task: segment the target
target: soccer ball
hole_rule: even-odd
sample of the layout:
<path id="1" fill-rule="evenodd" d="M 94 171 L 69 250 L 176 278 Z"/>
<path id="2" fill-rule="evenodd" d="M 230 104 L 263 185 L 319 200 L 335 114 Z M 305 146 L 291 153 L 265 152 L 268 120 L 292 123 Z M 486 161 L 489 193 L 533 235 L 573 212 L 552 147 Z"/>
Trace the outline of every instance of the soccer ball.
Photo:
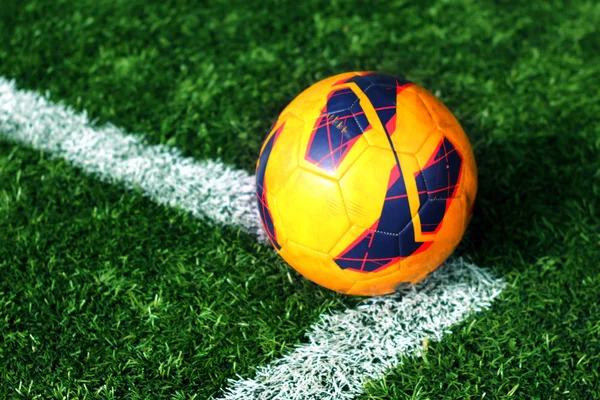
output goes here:
<path id="1" fill-rule="evenodd" d="M 269 239 L 280 255 L 295 269 L 307 278 L 332 290 L 353 295 L 381 295 L 420 281 L 444 262 L 460 241 L 471 215 L 477 189 L 476 164 L 468 138 L 450 111 L 432 94 L 415 84 L 394 76 L 372 72 L 349 72 L 323 80 L 306 89 L 282 111 L 266 139 L 257 164 L 256 181 L 260 216 Z"/>

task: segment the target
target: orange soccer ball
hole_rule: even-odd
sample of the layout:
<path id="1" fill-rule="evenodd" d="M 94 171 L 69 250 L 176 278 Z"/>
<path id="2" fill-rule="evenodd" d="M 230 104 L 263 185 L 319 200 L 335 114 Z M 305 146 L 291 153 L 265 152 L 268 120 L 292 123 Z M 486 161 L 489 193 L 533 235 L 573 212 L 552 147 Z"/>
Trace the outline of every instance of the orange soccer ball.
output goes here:
<path id="1" fill-rule="evenodd" d="M 393 292 L 398 286 L 417 283 L 442 264 L 459 243 L 468 223 L 477 191 L 476 164 L 469 141 L 459 123 L 445 106 L 427 90 L 395 76 L 371 72 L 349 72 L 323 80 L 306 89 L 283 110 L 265 141 L 257 165 L 256 175 L 260 214 L 269 239 L 282 257 L 295 269 L 310 280 L 338 292 L 356 295 L 378 295 Z"/>

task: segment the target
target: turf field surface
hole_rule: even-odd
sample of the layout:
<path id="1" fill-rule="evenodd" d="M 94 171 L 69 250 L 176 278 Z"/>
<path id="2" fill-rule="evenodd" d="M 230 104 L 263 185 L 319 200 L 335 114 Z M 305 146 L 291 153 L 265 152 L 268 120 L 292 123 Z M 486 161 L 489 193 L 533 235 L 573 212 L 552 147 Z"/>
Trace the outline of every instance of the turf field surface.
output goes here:
<path id="1" fill-rule="evenodd" d="M 109 121 L 129 131 L 147 133 L 150 142 L 170 145 L 199 160 L 217 158 L 251 173 L 262 138 L 276 115 L 301 89 L 322 78 L 346 70 L 380 70 L 405 76 L 436 93 L 458 117 L 473 142 L 479 167 L 480 191 L 472 226 L 458 252 L 503 277 L 510 285 L 491 310 L 463 323 L 439 344 L 429 344 L 423 359 L 408 359 L 386 379 L 367 384 L 365 398 L 441 397 L 590 398 L 599 397 L 600 311 L 599 238 L 600 152 L 598 70 L 600 10 L 595 2 L 454 2 L 338 3 L 266 4 L 260 8 L 245 3 L 147 2 L 6 1 L 0 37 L 0 74 L 82 110 L 101 123 Z M 289 270 L 271 251 L 236 229 L 209 225 L 90 177 L 61 160 L 50 159 L 42 153 L 6 143 L 0 144 L 0 236 L 2 364 L 0 389 L 5 396 L 79 398 L 207 397 L 217 393 L 228 379 L 281 356 L 324 311 L 354 306 L 357 301 L 315 287 Z"/>

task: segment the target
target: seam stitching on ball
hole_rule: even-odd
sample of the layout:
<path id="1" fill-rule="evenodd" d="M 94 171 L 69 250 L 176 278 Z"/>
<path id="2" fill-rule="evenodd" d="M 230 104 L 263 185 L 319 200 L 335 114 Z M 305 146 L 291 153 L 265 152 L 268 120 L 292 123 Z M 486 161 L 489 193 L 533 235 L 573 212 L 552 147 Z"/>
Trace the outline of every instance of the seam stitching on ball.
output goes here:
<path id="1" fill-rule="evenodd" d="M 355 94 L 357 98 L 348 109 L 349 110 L 355 105 L 360 102 L 360 98 L 355 92 Z M 368 89 L 374 86 L 375 85 L 371 83 L 370 85 L 363 90 L 360 91 L 366 96 L 367 95 L 366 93 Z"/>
<path id="2" fill-rule="evenodd" d="M 399 236 L 399 233 L 395 233 L 389 232 L 378 230 L 370 229 L 366 229 L 367 231 L 372 232 L 384 234 L 394 236 Z"/>

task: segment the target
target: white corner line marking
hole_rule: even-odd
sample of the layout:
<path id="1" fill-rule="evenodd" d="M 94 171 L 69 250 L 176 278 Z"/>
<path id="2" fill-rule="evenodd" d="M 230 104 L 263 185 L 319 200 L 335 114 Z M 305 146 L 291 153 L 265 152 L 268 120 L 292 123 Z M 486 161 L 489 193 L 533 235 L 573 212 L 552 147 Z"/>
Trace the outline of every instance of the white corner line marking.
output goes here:
<path id="1" fill-rule="evenodd" d="M 319 322 L 313 325 L 307 334 L 307 343 L 300 344 L 286 355 L 266 366 L 257 368 L 254 379 L 231 380 L 229 388 L 225 389 L 222 399 L 284 400 L 317 399 L 351 399 L 363 393 L 363 385 L 370 380 L 383 378 L 391 369 L 399 365 L 403 356 L 422 354 L 424 340 L 440 341 L 444 335 L 450 333 L 449 328 L 475 313 L 490 307 L 492 300 L 500 294 L 505 285 L 503 281 L 494 277 L 492 273 L 459 258 L 448 262 L 422 282 L 401 292 L 390 295 L 370 298 L 354 309 L 322 315 Z"/>

